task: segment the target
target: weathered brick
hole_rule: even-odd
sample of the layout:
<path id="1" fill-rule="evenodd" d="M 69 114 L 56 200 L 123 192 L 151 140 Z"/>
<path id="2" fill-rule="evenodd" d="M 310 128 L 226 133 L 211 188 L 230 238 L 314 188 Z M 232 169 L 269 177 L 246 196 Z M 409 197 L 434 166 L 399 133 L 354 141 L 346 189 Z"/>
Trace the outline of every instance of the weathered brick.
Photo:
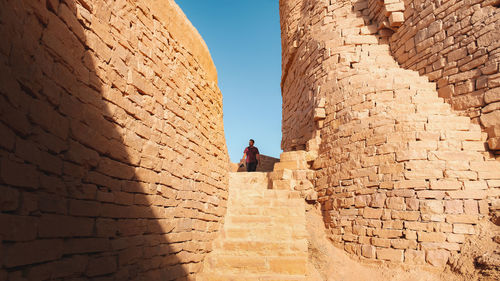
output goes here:
<path id="1" fill-rule="evenodd" d="M 450 252 L 449 252 L 445 250 L 430 250 L 426 251 L 426 261 L 432 265 L 442 267 L 446 265 L 450 256 Z"/>
<path id="2" fill-rule="evenodd" d="M 34 165 L 20 163 L 12 161 L 6 158 L 2 158 L 0 164 L 0 179 L 6 184 L 20 187 L 24 187 L 32 189 L 36 189 L 39 188 L 39 173 Z"/>
<path id="3" fill-rule="evenodd" d="M 405 259 L 404 261 L 405 263 L 414 264 L 425 264 L 425 252 L 423 251 L 410 249 L 406 249 L 404 255 Z"/>
<path id="4" fill-rule="evenodd" d="M 369 208 L 367 207 L 363 209 L 363 216 L 364 218 L 368 218 L 372 219 L 381 218 L 383 211 L 383 209 L 379 209 Z"/>
<path id="5" fill-rule="evenodd" d="M 0 230 L 0 235 L 4 241 L 27 241 L 34 240 L 37 236 L 37 229 L 38 221 L 35 217 L 13 215 L 5 214 L 0 214 L 0 224 L 2 227 Z"/>
<path id="6" fill-rule="evenodd" d="M 36 240 L 28 242 L 24 242 L 16 243 L 6 248 L 3 256 L 4 264 L 7 268 L 13 267 L 54 260 L 61 258 L 63 254 L 63 241 L 56 239 L 45 239 L 43 240 Z"/>
<path id="7" fill-rule="evenodd" d="M 400 262 L 403 262 L 404 258 L 404 250 L 380 248 L 377 248 L 376 252 L 377 254 L 377 259 L 384 260 Z"/>
<path id="8" fill-rule="evenodd" d="M 427 232 L 419 231 L 418 233 L 417 231 L 418 241 L 421 242 L 445 242 L 446 240 L 446 236 L 444 233 L 434 232 Z"/>
<path id="9" fill-rule="evenodd" d="M 473 225 L 465 224 L 453 224 L 453 233 L 458 234 L 475 234 L 476 232 Z"/>
<path id="10" fill-rule="evenodd" d="M 117 264 L 116 260 L 117 260 L 115 256 L 107 256 L 103 257 L 98 257 L 89 259 L 88 266 L 86 270 L 85 274 L 90 277 L 108 274 L 115 272 L 117 269 Z"/>
<path id="11" fill-rule="evenodd" d="M 20 195 L 20 193 L 15 189 L 5 186 L 0 186 L 0 210 L 5 211 L 12 211 L 17 209 L 19 205 Z"/>
<path id="12" fill-rule="evenodd" d="M 94 219 L 88 218 L 80 218 L 67 216 L 57 215 L 43 215 L 40 219 L 39 223 L 38 232 L 39 237 L 45 238 L 66 237 L 79 237 L 92 236 L 94 227 Z"/>

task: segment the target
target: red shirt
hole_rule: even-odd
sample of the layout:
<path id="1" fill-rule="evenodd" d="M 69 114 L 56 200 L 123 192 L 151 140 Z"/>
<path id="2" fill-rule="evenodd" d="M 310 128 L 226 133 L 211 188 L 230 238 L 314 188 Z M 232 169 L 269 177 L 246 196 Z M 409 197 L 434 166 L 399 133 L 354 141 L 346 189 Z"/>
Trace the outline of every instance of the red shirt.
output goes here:
<path id="1" fill-rule="evenodd" d="M 257 162 L 256 155 L 259 154 L 259 150 L 254 146 L 252 147 L 248 146 L 244 151 L 245 154 L 247 155 L 246 160 L 247 163 L 252 163 Z"/>

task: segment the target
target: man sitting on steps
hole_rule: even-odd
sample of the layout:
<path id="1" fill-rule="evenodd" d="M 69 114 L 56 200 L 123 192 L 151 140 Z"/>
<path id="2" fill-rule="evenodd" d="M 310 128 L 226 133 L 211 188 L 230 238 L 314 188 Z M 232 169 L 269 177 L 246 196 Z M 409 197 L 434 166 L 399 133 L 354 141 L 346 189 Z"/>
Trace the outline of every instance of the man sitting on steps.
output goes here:
<path id="1" fill-rule="evenodd" d="M 247 172 L 252 172 L 256 171 L 257 166 L 260 160 L 260 156 L 258 148 L 254 146 L 254 140 L 250 138 L 249 143 L 249 147 L 245 148 L 243 157 L 242 162 L 246 160 L 246 164 Z"/>

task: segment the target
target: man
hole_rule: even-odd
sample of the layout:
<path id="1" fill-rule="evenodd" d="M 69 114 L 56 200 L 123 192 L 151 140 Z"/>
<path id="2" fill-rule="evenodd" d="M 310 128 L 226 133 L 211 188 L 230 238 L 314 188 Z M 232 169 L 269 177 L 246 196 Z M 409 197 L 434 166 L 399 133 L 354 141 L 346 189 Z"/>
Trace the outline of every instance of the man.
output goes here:
<path id="1" fill-rule="evenodd" d="M 256 171 L 257 166 L 260 160 L 260 156 L 258 148 L 254 146 L 254 140 L 250 138 L 249 143 L 249 147 L 245 148 L 243 157 L 242 162 L 246 160 L 247 172 L 252 172 Z"/>

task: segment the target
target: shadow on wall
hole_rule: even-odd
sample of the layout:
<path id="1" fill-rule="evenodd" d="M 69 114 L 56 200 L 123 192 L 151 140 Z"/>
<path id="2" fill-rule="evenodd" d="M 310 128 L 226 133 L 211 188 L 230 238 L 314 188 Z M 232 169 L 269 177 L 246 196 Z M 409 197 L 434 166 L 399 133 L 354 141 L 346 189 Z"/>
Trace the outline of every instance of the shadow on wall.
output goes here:
<path id="1" fill-rule="evenodd" d="M 151 136 L 137 134 L 127 127 L 136 116 L 110 103 L 108 92 L 115 92 L 121 78 L 113 80 L 117 73 L 104 72 L 101 63 L 112 63 L 110 46 L 90 31 L 86 17 L 91 14 L 107 24 L 111 13 L 109 8 L 91 10 L 84 0 L 77 6 L 74 1 L 5 0 L 0 2 L 0 32 L 2 39 L 0 45 L 0 198 L 0 280 L 45 280 L 79 278 L 91 280 L 174 280 L 189 275 L 177 256 L 180 250 L 169 242 L 174 227 L 168 206 L 174 205 L 168 194 L 175 194 L 151 176 L 155 168 L 142 167 L 141 155 L 125 143 L 138 142 L 142 143 Z M 97 22 L 92 22 L 92 28 L 98 29 Z M 101 1 L 94 1 L 96 8 Z"/>

